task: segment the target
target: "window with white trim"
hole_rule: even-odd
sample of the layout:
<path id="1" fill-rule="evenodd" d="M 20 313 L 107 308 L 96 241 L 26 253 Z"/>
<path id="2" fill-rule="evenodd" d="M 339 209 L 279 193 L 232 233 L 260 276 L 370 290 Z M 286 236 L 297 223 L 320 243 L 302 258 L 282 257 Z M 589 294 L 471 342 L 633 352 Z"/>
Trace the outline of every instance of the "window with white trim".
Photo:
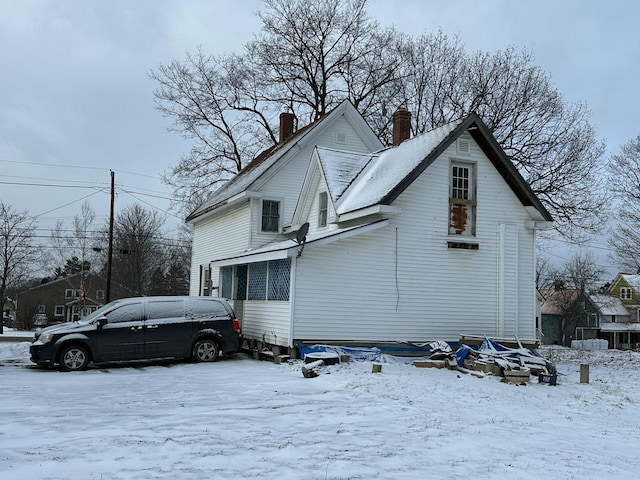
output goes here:
<path id="1" fill-rule="evenodd" d="M 65 298 L 69 299 L 73 298 L 74 293 L 74 289 L 65 289 Z"/>
<path id="2" fill-rule="evenodd" d="M 41 314 L 45 314 L 46 312 L 46 305 L 42 304 L 39 304 L 38 307 L 38 313 Z"/>
<path id="3" fill-rule="evenodd" d="M 105 290 L 97 290 L 96 293 L 96 299 L 99 300 L 104 300 L 105 298 Z"/>
<path id="4" fill-rule="evenodd" d="M 261 228 L 261 231 L 266 232 L 279 232 L 280 212 L 280 202 L 272 200 L 263 200 L 262 203 Z"/>
<path id="5" fill-rule="evenodd" d="M 322 228 L 327 226 L 328 218 L 328 196 L 327 192 L 320 192 L 318 198 L 318 227 Z"/>
<path id="6" fill-rule="evenodd" d="M 631 300 L 632 298 L 632 288 L 628 287 L 621 287 L 620 289 L 620 293 L 619 298 L 622 300 Z"/>
<path id="7" fill-rule="evenodd" d="M 449 234 L 469 236 L 475 236 L 476 195 L 475 192 L 476 187 L 475 172 L 475 167 L 473 163 L 452 161 L 450 169 L 449 221 Z"/>
<path id="8" fill-rule="evenodd" d="M 64 316 L 64 305 L 55 305 L 54 310 L 54 316 L 56 317 L 60 317 Z"/>

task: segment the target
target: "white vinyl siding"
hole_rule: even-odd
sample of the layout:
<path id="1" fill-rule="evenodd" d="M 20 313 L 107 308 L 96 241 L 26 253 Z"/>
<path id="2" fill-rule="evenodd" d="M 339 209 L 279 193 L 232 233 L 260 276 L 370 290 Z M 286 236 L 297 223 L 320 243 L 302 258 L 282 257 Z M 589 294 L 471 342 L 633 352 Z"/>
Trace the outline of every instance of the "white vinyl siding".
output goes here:
<path id="1" fill-rule="evenodd" d="M 267 342 L 271 344 L 285 346 L 289 346 L 289 331 L 290 303 L 285 301 L 247 301 L 242 302 L 243 317 L 242 324 L 242 332 L 245 337 Z"/>
<path id="2" fill-rule="evenodd" d="M 294 339 L 358 340 L 381 341 L 393 340 L 404 341 L 458 340 L 460 334 L 518 335 L 522 338 L 533 338 L 535 333 L 535 296 L 533 254 L 534 232 L 524 227 L 531 220 L 518 200 L 491 164 L 472 141 L 470 159 L 476 163 L 477 185 L 476 250 L 447 248 L 448 233 L 449 169 L 455 145 L 441 155 L 393 204 L 401 208 L 402 214 L 392 217 L 388 227 L 314 249 L 306 249 L 296 271 L 296 283 Z M 501 285 L 505 286 L 501 296 L 497 293 Z M 505 229 L 505 237 L 498 235 L 501 229 Z M 510 297 L 505 305 L 500 297 Z"/>
<path id="3" fill-rule="evenodd" d="M 211 220 L 206 220 L 196 223 L 194 230 L 190 283 L 190 295 L 199 295 L 201 282 L 200 276 L 201 266 L 207 266 L 212 260 L 241 253 L 248 248 L 250 237 L 249 221 L 250 215 L 249 203 L 248 202 L 222 213 Z M 211 279 L 212 287 L 218 287 L 219 273 L 217 268 L 212 268 L 211 273 Z M 212 296 L 219 296 L 218 290 L 214 288 L 212 292 Z"/>
<path id="4" fill-rule="evenodd" d="M 296 154 L 295 162 L 281 162 L 279 166 L 274 167 L 254 188 L 259 189 L 264 199 L 275 199 L 281 201 L 281 225 L 286 226 L 290 225 L 306 173 L 316 145 L 335 148 L 335 138 L 338 133 L 345 135 L 345 144 L 339 147 L 344 150 L 365 153 L 371 151 L 356 132 L 348 119 L 343 116 L 337 119 L 334 123 L 324 130 L 311 142 L 306 142 Z M 261 233 L 258 215 L 260 202 L 256 200 L 254 210 L 255 211 L 252 235 L 252 249 L 267 243 L 285 239 L 285 237 L 275 235 L 271 232 Z M 312 229 L 317 227 L 317 210 L 313 214 L 314 222 Z"/>

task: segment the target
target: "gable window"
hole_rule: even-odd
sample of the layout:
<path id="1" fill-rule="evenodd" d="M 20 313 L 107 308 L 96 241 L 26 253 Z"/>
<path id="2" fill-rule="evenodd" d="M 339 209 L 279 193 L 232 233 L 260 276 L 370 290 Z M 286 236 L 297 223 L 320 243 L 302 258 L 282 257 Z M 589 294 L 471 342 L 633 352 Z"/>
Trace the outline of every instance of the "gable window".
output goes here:
<path id="1" fill-rule="evenodd" d="M 41 314 L 45 314 L 46 312 L 46 306 L 43 304 L 39 304 L 38 307 L 38 313 Z"/>
<path id="2" fill-rule="evenodd" d="M 620 299 L 623 300 L 631 300 L 632 298 L 632 289 L 629 287 L 621 287 L 620 290 Z"/>
<path id="3" fill-rule="evenodd" d="M 74 289 L 65 289 L 65 298 L 69 299 L 73 298 L 74 293 Z"/>
<path id="4" fill-rule="evenodd" d="M 327 192 L 320 192 L 318 199 L 318 227 L 322 228 L 327 226 L 328 214 L 328 197 Z"/>
<path id="5" fill-rule="evenodd" d="M 475 235 L 475 211 L 476 207 L 475 192 L 475 169 L 473 164 L 464 162 L 452 162 L 450 172 L 450 187 L 449 206 L 450 212 L 449 219 L 449 234 L 471 236 Z"/>
<path id="6" fill-rule="evenodd" d="M 280 220 L 279 210 L 280 202 L 271 200 L 263 200 L 262 205 L 261 231 L 266 232 L 279 232 L 279 218 Z"/>
<path id="7" fill-rule="evenodd" d="M 104 300 L 105 298 L 105 290 L 97 290 L 96 293 L 96 299 L 100 300 Z"/>

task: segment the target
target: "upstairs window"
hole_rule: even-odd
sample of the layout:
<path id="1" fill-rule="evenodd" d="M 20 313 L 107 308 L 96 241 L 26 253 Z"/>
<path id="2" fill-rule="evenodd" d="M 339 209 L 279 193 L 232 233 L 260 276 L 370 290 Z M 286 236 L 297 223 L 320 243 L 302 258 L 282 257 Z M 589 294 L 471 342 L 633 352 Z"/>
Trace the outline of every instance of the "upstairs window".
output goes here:
<path id="1" fill-rule="evenodd" d="M 327 226 L 328 214 L 328 197 L 327 192 L 320 192 L 318 199 L 318 227 L 322 228 Z"/>
<path id="2" fill-rule="evenodd" d="M 476 208 L 475 191 L 475 169 L 473 163 L 453 162 L 451 164 L 450 176 L 449 217 L 449 234 L 471 236 L 475 235 L 475 212 Z"/>
<path id="3" fill-rule="evenodd" d="M 623 300 L 631 300 L 632 298 L 632 289 L 629 287 L 621 287 L 620 290 L 620 299 Z"/>
<path id="4" fill-rule="evenodd" d="M 280 218 L 279 211 L 280 202 L 271 200 L 263 200 L 262 205 L 261 231 L 266 232 L 279 232 L 279 222 Z"/>

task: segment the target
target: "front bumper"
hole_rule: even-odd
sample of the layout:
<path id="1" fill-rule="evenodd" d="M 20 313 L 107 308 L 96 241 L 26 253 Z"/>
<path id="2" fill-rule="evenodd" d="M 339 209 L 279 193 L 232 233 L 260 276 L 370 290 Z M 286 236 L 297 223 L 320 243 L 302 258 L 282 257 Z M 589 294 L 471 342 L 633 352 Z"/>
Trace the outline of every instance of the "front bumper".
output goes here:
<path id="1" fill-rule="evenodd" d="M 54 345 L 44 344 L 37 345 L 33 344 L 30 347 L 30 360 L 34 363 L 41 365 L 53 365 L 55 361 L 55 352 L 53 346 Z"/>

